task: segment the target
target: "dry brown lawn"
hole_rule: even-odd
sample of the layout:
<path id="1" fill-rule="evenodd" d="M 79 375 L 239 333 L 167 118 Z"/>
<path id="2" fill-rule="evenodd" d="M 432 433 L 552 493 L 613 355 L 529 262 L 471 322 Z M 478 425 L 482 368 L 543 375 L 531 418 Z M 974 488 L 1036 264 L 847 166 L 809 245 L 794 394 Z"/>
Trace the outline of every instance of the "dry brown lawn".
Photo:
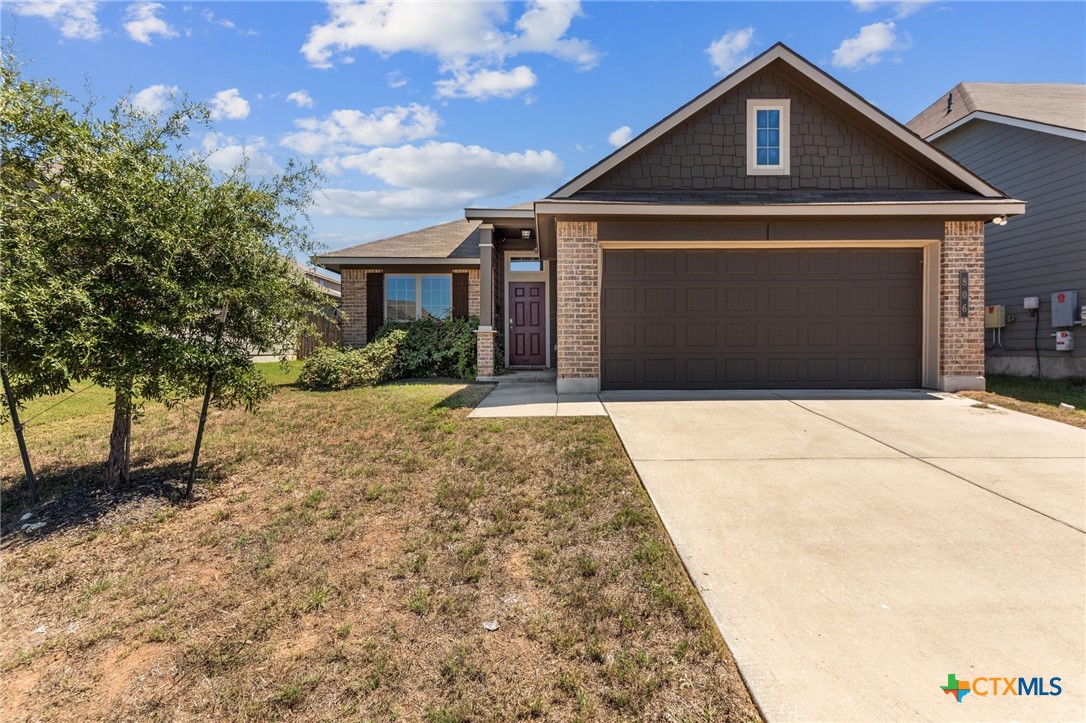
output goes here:
<path id="1" fill-rule="evenodd" d="M 319 394 L 284 387 L 259 413 L 216 412 L 208 423 L 202 482 L 194 503 L 176 501 L 193 431 L 192 412 L 151 407 L 136 429 L 134 483 L 121 495 L 109 495 L 96 486 L 109 426 L 109 408 L 89 401 L 35 423 L 27 430 L 49 502 L 31 509 L 24 496 L 10 425 L 3 430 L 3 636 L 0 640 L 0 703 L 3 720 L 362 720 L 450 721 L 561 720 L 749 721 L 759 719 L 733 661 L 693 589 L 607 418 L 470 420 L 465 416 L 489 388 L 478 385 L 419 383 Z M 19 516 L 29 508 L 47 525 L 24 534 Z"/>

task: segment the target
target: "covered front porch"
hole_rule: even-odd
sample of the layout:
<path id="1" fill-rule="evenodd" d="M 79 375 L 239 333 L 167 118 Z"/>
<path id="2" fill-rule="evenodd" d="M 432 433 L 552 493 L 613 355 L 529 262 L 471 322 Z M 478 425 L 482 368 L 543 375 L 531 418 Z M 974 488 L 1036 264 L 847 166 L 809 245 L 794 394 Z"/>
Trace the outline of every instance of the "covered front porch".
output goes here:
<path id="1" fill-rule="evenodd" d="M 533 208 L 467 209 L 466 219 L 479 221 L 480 285 L 479 327 L 477 339 L 479 378 L 489 378 L 504 371 L 549 370 L 557 367 L 557 312 L 556 269 L 554 259 L 541 252 Z"/>

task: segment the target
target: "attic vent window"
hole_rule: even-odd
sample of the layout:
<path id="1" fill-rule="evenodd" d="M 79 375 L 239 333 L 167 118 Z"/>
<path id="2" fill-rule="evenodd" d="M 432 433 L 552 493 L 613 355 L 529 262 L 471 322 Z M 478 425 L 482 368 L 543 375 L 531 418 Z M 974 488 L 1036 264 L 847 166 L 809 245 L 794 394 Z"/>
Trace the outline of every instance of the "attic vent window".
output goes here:
<path id="1" fill-rule="evenodd" d="M 790 101 L 786 99 L 762 100 L 747 100 L 747 175 L 789 175 L 790 147 Z"/>

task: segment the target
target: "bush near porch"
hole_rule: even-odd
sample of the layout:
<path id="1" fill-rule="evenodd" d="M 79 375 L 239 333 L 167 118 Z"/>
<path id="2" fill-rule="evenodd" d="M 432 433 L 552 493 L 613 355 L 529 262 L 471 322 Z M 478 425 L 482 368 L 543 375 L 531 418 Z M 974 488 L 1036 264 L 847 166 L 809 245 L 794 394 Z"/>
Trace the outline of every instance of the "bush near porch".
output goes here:
<path id="1" fill-rule="evenodd" d="M 327 347 L 319 349 L 306 361 L 299 379 L 299 385 L 308 390 L 339 390 L 357 386 L 371 386 L 396 379 L 447 378 L 470 379 L 475 377 L 477 369 L 475 331 L 479 325 L 475 317 L 468 319 L 444 319 L 422 318 L 406 322 L 390 322 L 381 327 L 367 346 L 357 349 Z"/>

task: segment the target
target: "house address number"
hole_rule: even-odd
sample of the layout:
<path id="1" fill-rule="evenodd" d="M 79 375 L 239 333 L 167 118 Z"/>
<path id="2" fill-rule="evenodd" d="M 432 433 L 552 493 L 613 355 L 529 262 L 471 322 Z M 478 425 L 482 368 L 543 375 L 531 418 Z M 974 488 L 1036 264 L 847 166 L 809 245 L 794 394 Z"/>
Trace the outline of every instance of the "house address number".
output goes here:
<path id="1" fill-rule="evenodd" d="M 962 269 L 959 273 L 959 309 L 960 317 L 969 317 L 969 272 Z"/>

